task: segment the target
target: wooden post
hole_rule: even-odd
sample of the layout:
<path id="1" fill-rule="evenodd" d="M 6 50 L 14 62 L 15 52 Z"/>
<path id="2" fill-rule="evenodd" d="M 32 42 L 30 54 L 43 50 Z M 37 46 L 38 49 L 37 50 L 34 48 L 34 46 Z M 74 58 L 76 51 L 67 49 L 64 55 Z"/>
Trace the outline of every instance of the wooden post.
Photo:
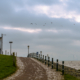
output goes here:
<path id="1" fill-rule="evenodd" d="M 15 66 L 15 52 L 13 52 L 13 66 Z"/>
<path id="2" fill-rule="evenodd" d="M 62 61 L 62 75 L 64 75 L 64 61 Z"/>
<path id="3" fill-rule="evenodd" d="M 49 66 L 49 56 L 48 58 L 48 68 Z"/>
<path id="4" fill-rule="evenodd" d="M 41 62 L 43 62 L 42 57 L 42 53 L 41 56 Z"/>
<path id="5" fill-rule="evenodd" d="M 37 55 L 37 61 L 38 59 L 38 53 Z"/>
<path id="6" fill-rule="evenodd" d="M 46 55 L 45 57 L 45 66 L 46 64 Z"/>
<path id="7" fill-rule="evenodd" d="M 44 54 L 43 56 L 43 64 L 44 62 Z"/>
<path id="8" fill-rule="evenodd" d="M 57 58 L 56 67 L 56 71 L 58 71 L 58 60 Z"/>
<path id="9" fill-rule="evenodd" d="M 52 59 L 52 70 L 53 68 L 53 57 Z"/>

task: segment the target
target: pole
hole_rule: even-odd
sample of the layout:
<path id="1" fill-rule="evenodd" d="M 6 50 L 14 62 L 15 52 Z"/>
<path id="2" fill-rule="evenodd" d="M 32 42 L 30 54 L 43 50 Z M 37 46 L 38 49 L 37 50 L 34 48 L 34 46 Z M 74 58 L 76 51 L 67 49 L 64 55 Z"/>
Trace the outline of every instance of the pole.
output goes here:
<path id="1" fill-rule="evenodd" d="M 62 75 L 64 75 L 64 61 L 62 61 Z"/>
<path id="2" fill-rule="evenodd" d="M 28 48 L 28 55 L 29 53 L 29 46 Z"/>
<path id="3" fill-rule="evenodd" d="M 46 55 L 45 57 L 45 66 L 46 64 Z"/>
<path id="4" fill-rule="evenodd" d="M 10 44 L 10 56 L 11 54 L 11 42 Z"/>
<path id="5" fill-rule="evenodd" d="M 53 68 L 53 57 L 52 59 L 52 70 Z"/>
<path id="6" fill-rule="evenodd" d="M 10 55 L 12 55 L 14 54 L 11 54 L 12 44 L 14 42 L 10 41 L 9 44 L 10 42 Z"/>
<path id="7" fill-rule="evenodd" d="M 56 71 L 58 71 L 58 60 L 57 58 L 56 67 Z"/>
<path id="8" fill-rule="evenodd" d="M 49 56 L 48 58 L 48 68 L 49 66 Z"/>
<path id="9" fill-rule="evenodd" d="M 7 35 L 5 34 L 1 34 L 2 39 L 1 44 L 1 54 L 3 54 L 3 35 Z"/>
<path id="10" fill-rule="evenodd" d="M 28 58 L 29 56 L 29 45 L 27 46 L 28 48 Z"/>
<path id="11" fill-rule="evenodd" d="M 44 62 L 44 54 L 43 56 L 43 64 Z"/>
<path id="12" fill-rule="evenodd" d="M 2 55 L 3 47 L 3 34 L 1 34 L 2 39 L 1 42 L 1 53 Z"/>

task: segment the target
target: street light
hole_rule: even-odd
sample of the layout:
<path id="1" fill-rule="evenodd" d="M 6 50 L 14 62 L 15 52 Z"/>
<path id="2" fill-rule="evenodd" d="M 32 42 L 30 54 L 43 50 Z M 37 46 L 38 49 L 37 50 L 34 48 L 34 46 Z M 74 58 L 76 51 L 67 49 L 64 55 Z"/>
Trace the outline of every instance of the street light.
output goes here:
<path id="1" fill-rule="evenodd" d="M 28 48 L 28 58 L 29 56 L 29 45 L 27 46 Z"/>
<path id="2" fill-rule="evenodd" d="M 12 48 L 11 44 L 14 42 L 10 41 L 9 44 L 10 42 L 10 56 L 11 54 L 11 46 Z"/>

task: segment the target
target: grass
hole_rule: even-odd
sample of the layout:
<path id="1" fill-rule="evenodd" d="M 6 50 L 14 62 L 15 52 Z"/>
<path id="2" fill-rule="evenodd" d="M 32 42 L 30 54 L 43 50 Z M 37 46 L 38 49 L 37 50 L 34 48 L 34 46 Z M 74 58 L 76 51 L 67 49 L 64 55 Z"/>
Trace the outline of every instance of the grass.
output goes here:
<path id="1" fill-rule="evenodd" d="M 64 74 L 64 80 L 80 80 L 80 79 L 77 78 L 68 74 Z"/>
<path id="2" fill-rule="evenodd" d="M 16 66 L 13 66 L 13 56 L 4 55 L 0 55 L 0 79 L 2 79 L 8 76 L 9 76 L 17 70 Z M 15 57 L 15 59 L 16 59 L 16 58 Z M 16 65 L 16 62 L 15 63 Z"/>

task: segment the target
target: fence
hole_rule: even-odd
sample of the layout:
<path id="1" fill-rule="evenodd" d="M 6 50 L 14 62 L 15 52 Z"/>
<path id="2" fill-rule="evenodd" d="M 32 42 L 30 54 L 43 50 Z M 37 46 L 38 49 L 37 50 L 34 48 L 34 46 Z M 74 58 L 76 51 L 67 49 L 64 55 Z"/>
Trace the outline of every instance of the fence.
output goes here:
<path id="1" fill-rule="evenodd" d="M 49 56 L 47 61 L 46 57 L 46 55 L 44 60 L 44 54 L 42 58 L 39 53 L 37 57 L 37 54 L 36 57 L 32 56 L 31 55 L 33 54 L 29 54 L 29 57 L 31 57 L 35 58 L 40 61 L 44 63 L 46 64 L 44 65 L 48 65 L 49 68 L 49 66 L 53 68 L 51 69 L 56 69 L 56 71 L 62 71 L 62 75 L 65 74 L 69 74 L 75 77 L 76 77 L 80 78 L 80 70 L 76 70 L 76 69 L 70 67 L 64 66 L 64 61 L 62 61 L 62 64 L 59 64 L 58 62 L 58 58 L 55 63 L 53 60 L 53 57 L 51 62 L 50 60 L 50 58 Z"/>

